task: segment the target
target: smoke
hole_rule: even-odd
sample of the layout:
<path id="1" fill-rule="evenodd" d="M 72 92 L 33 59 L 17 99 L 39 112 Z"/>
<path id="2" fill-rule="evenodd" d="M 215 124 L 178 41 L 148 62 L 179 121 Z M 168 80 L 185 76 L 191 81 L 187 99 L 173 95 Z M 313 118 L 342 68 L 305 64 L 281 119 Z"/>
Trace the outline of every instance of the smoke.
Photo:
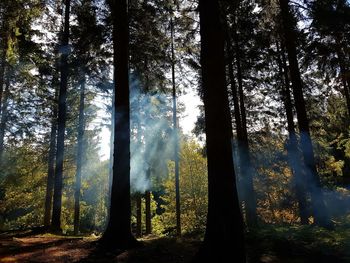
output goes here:
<path id="1" fill-rule="evenodd" d="M 142 85 L 136 78 L 132 78 L 130 86 L 131 128 L 131 188 L 133 192 L 143 192 L 152 189 L 153 182 L 158 179 L 164 178 L 168 173 L 167 162 L 171 159 L 174 146 L 174 134 L 171 119 L 172 110 L 171 105 L 171 99 L 164 94 L 152 92 L 142 92 Z"/>
<path id="2" fill-rule="evenodd" d="M 252 164 L 254 168 L 254 186 L 258 204 L 258 213 L 260 218 L 267 222 L 281 222 L 288 223 L 297 222 L 299 214 L 297 200 L 302 197 L 301 193 L 304 192 L 306 196 L 306 209 L 310 223 L 315 222 L 315 214 L 322 220 L 328 217 L 337 224 L 347 218 L 350 219 L 350 192 L 349 185 L 340 182 L 345 181 L 339 176 L 334 177 L 327 168 L 323 162 L 325 153 L 317 145 L 317 141 L 314 142 L 315 156 L 315 160 L 318 174 L 304 164 L 304 158 L 301 151 L 300 140 L 300 134 L 298 137 L 298 143 L 291 147 L 285 137 L 280 137 L 270 133 L 257 133 L 250 136 Z M 234 163 L 237 175 L 237 185 L 240 201 L 244 203 L 244 196 L 249 192 L 247 187 L 242 181 L 244 174 L 242 171 L 248 170 L 247 163 L 239 161 L 241 153 L 236 140 L 233 140 Z M 310 150 L 305 152 L 310 155 L 306 158 L 312 158 Z M 296 170 L 300 171 L 298 175 L 292 174 Z M 317 180 L 317 176 L 321 178 L 321 183 Z M 297 191 L 297 186 L 303 187 Z M 302 136 L 309 136 L 307 133 Z M 319 200 L 323 200 L 322 204 Z"/>

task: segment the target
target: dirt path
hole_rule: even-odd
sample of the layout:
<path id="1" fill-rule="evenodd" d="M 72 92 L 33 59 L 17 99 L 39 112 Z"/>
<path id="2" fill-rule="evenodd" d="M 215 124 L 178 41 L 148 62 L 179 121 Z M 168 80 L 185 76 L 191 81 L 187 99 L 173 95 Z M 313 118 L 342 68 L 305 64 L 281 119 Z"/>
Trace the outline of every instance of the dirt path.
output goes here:
<path id="1" fill-rule="evenodd" d="M 12 237 L 0 239 L 0 262 L 76 262 L 89 255 L 92 250 L 91 239 L 87 240 L 80 238 L 50 237 L 40 236 L 33 236 L 29 237 L 24 237 L 20 238 Z"/>
<path id="2" fill-rule="evenodd" d="M 189 262 L 199 245 L 198 241 L 181 240 L 162 238 L 150 238 L 142 240 L 142 247 L 128 251 L 115 253 L 102 250 L 96 248 L 96 242 L 97 238 L 74 238 L 54 236 L 43 236 L 40 235 L 36 236 L 23 237 L 19 238 L 13 237 L 0 238 L 0 262 L 93 262 L 144 263 L 178 263 Z"/>
<path id="3" fill-rule="evenodd" d="M 140 247 L 126 251 L 107 251 L 102 248 L 98 248 L 96 242 L 98 237 L 79 237 L 55 236 L 46 234 L 44 235 L 26 235 L 6 236 L 0 235 L 0 262 L 80 262 L 84 263 L 101 262 L 136 263 L 189 263 L 200 246 L 200 240 L 150 237 L 142 239 Z M 350 257 L 343 250 L 348 250 L 346 244 L 350 247 L 350 243 L 345 243 L 340 245 L 338 250 L 343 253 L 338 253 L 330 247 L 311 247 L 312 243 L 304 243 L 300 240 L 278 239 L 269 238 L 265 237 L 264 239 L 256 238 L 250 240 L 247 249 L 248 258 L 250 263 L 350 263 Z"/>

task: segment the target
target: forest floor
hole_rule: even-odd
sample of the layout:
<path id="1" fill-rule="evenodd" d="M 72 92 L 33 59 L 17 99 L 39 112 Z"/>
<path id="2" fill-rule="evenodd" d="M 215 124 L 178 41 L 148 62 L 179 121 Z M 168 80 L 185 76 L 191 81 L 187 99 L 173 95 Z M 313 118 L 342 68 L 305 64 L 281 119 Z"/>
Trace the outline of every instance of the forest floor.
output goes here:
<path id="1" fill-rule="evenodd" d="M 0 262 L 107 262 L 130 263 L 182 263 L 189 262 L 200 246 L 198 239 L 181 238 L 181 239 L 150 236 L 141 239 L 142 247 L 126 251 L 110 252 L 103 250 L 97 249 L 96 242 L 99 238 L 95 236 L 76 237 L 72 236 L 61 236 L 46 234 L 17 233 L 0 233 Z M 309 227 L 270 227 L 266 226 L 248 235 L 247 240 L 247 247 L 249 263 L 327 263 L 350 263 L 350 229 L 346 228 L 333 231 Z"/>

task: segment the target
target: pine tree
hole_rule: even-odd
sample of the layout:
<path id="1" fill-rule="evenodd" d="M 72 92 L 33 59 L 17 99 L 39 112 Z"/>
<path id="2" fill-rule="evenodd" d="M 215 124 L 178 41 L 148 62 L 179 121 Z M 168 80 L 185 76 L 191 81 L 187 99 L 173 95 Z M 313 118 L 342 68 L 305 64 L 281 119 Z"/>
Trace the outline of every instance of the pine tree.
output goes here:
<path id="1" fill-rule="evenodd" d="M 51 231 L 56 232 L 61 232 L 61 221 L 62 199 L 63 177 L 64 148 L 65 136 L 66 118 L 67 104 L 66 106 L 67 97 L 68 75 L 68 62 L 69 50 L 70 12 L 70 0 L 65 0 L 64 27 L 61 47 L 60 48 L 61 55 L 60 68 L 60 85 L 58 101 L 58 110 L 57 129 L 56 158 L 55 175 L 54 184 L 53 207 L 52 214 Z"/>
<path id="2" fill-rule="evenodd" d="M 108 246 L 125 249 L 135 246 L 136 241 L 131 232 L 131 221 L 130 186 L 130 125 L 129 86 L 129 39 L 128 12 L 127 1 L 123 0 L 116 0 L 110 2 L 112 12 L 113 26 L 114 71 L 115 87 L 115 126 L 114 149 L 113 180 L 111 194 L 111 200 L 109 220 L 106 230 L 101 238 L 101 242 Z"/>
<path id="3" fill-rule="evenodd" d="M 303 95 L 303 84 L 301 78 L 297 57 L 296 38 L 294 30 L 293 19 L 291 14 L 288 0 L 280 0 L 279 2 L 281 10 L 281 15 L 282 19 L 286 49 L 288 55 L 289 67 L 295 104 L 297 115 L 300 134 L 300 143 L 306 170 L 306 184 L 311 195 L 312 203 L 313 215 L 315 219 L 315 223 L 321 226 L 328 227 L 332 226 L 324 201 L 320 180 L 316 167 L 313 148 L 310 133 L 309 122 L 306 111 L 305 102 Z"/>
<path id="4" fill-rule="evenodd" d="M 243 231 L 243 223 L 240 211 L 236 187 L 231 144 L 232 133 L 227 92 L 225 84 L 224 41 L 224 36 L 220 19 L 219 1 L 200 0 L 199 4 L 200 22 L 202 79 L 204 99 L 207 145 L 208 169 L 208 211 L 206 232 L 202 247 L 196 257 L 195 262 L 211 261 L 220 262 L 226 262 L 230 261 L 241 262 L 245 262 L 245 255 Z M 235 243 L 231 238 L 235 237 Z"/>

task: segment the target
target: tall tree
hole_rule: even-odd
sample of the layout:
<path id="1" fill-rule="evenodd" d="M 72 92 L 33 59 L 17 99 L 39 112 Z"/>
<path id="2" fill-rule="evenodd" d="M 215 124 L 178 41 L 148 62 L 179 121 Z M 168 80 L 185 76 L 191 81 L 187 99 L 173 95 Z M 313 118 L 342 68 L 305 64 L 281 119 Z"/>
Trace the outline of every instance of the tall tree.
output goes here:
<path id="1" fill-rule="evenodd" d="M 277 62 L 279 67 L 279 71 L 281 82 L 281 93 L 286 114 L 287 122 L 287 127 L 289 138 L 287 143 L 287 147 L 289 164 L 292 170 L 294 179 L 295 192 L 298 203 L 299 213 L 301 224 L 308 224 L 307 199 L 305 185 L 303 178 L 303 173 L 301 164 L 302 160 L 298 146 L 299 142 L 297 136 L 294 121 L 293 107 L 292 100 L 290 92 L 290 83 L 287 63 L 286 62 L 285 52 L 283 48 L 280 47 L 279 43 L 277 43 Z"/>
<path id="2" fill-rule="evenodd" d="M 76 164 L 76 175 L 75 192 L 74 199 L 75 197 L 74 214 L 74 234 L 79 234 L 80 209 L 80 200 L 81 182 L 81 178 L 83 159 L 84 132 L 85 130 L 85 118 L 84 114 L 85 102 L 85 87 L 86 83 L 85 75 L 85 71 L 83 70 L 81 77 L 80 89 L 79 112 L 78 135 L 77 157 Z"/>
<path id="3" fill-rule="evenodd" d="M 4 93 L 3 98 L 3 102 L 1 106 L 2 110 L 1 112 L 2 112 L 0 120 L 0 168 L 4 167 L 3 166 L 3 161 L 4 147 L 4 143 L 6 128 L 8 117 L 8 107 L 10 91 L 10 78 L 11 76 L 9 72 L 7 72 L 6 76 Z"/>
<path id="4" fill-rule="evenodd" d="M 115 0 L 110 2 L 112 12 L 113 26 L 114 71 L 115 87 L 115 124 L 114 151 L 113 174 L 113 180 L 111 192 L 111 199 L 109 221 L 106 229 L 100 241 L 106 245 L 118 248 L 128 248 L 135 245 L 136 241 L 131 232 L 131 215 L 130 192 L 130 111 L 129 96 L 130 92 L 129 87 L 129 36 L 128 13 L 128 6 L 126 0 Z"/>
<path id="5" fill-rule="evenodd" d="M 234 50 L 237 73 L 238 93 L 232 95 L 239 97 L 239 108 L 235 109 L 235 110 L 240 112 L 241 120 L 241 125 L 240 134 L 238 134 L 238 143 L 240 163 L 240 169 L 241 167 L 243 185 L 245 193 L 244 198 L 248 224 L 252 225 L 256 224 L 257 219 L 256 210 L 256 201 L 253 183 L 253 174 L 254 174 L 252 162 L 251 163 L 250 149 L 248 139 L 247 123 L 246 110 L 244 99 L 243 80 L 243 74 L 241 66 L 241 61 L 239 44 L 238 35 L 234 28 L 234 34 L 235 38 L 234 45 Z"/>
<path id="6" fill-rule="evenodd" d="M 349 115 L 350 113 L 350 87 L 349 52 L 347 47 L 350 40 L 349 38 L 350 12 L 350 5 L 348 1 L 344 0 L 320 0 L 318 1 L 308 1 L 308 11 L 312 19 L 311 25 L 313 40 L 311 46 L 316 49 L 321 56 L 322 60 L 326 59 L 325 64 L 331 64 L 331 61 L 334 61 L 334 56 L 338 66 L 337 74 L 338 72 L 343 86 L 342 92 L 346 102 Z M 329 73 L 333 71 L 329 69 Z"/>
<path id="7" fill-rule="evenodd" d="M 75 205 L 74 220 L 74 231 L 76 235 L 79 232 L 80 208 L 81 177 L 85 150 L 83 148 L 85 139 L 84 135 L 86 119 L 85 108 L 85 104 L 95 96 L 91 95 L 86 99 L 86 93 L 92 94 L 92 92 L 85 92 L 86 88 L 86 83 L 92 84 L 97 83 L 101 85 L 100 83 L 105 81 L 105 76 L 104 72 L 107 64 L 104 61 L 107 55 L 104 47 L 102 47 L 104 39 L 103 33 L 103 27 L 98 23 L 96 7 L 93 1 L 89 0 L 84 0 L 72 7 L 72 14 L 76 16 L 76 20 L 77 24 L 72 26 L 71 29 L 72 35 L 71 40 L 73 48 L 73 58 L 72 66 L 75 70 L 74 73 L 77 83 L 80 88 L 79 101 L 79 119 L 77 125 L 77 144 L 76 167 Z"/>
<path id="8" fill-rule="evenodd" d="M 142 237 L 142 197 L 140 193 L 137 193 L 136 196 L 136 221 L 137 219 L 136 226 L 136 237 Z"/>
<path id="9" fill-rule="evenodd" d="M 152 219 L 151 210 L 151 192 L 148 188 L 145 192 L 145 218 L 146 234 L 148 235 L 152 233 L 152 226 L 151 217 Z M 151 169 L 152 171 L 150 164 L 146 171 L 146 180 L 149 181 L 151 180 Z"/>
<path id="10" fill-rule="evenodd" d="M 57 83 L 56 84 L 57 80 L 54 76 L 52 83 L 55 88 L 55 95 L 54 102 L 52 106 L 51 126 L 50 137 L 50 141 L 48 159 L 47 185 L 46 186 L 45 206 L 44 217 L 44 223 L 45 227 L 49 227 L 51 221 L 52 201 L 54 184 L 55 164 L 55 157 L 57 137 L 57 106 L 58 88 L 56 87 Z"/>
<path id="11" fill-rule="evenodd" d="M 175 180 L 176 202 L 176 224 L 177 236 L 181 236 L 181 217 L 180 200 L 179 177 L 179 142 L 178 135 L 177 112 L 177 104 L 176 83 L 175 68 L 175 64 L 174 31 L 174 26 L 173 11 L 171 14 L 170 29 L 171 27 L 171 61 L 172 71 L 171 69 L 172 75 L 172 88 L 173 110 L 173 121 L 174 143 L 174 151 L 175 173 Z"/>
<path id="12" fill-rule="evenodd" d="M 64 155 L 65 132 L 66 120 L 66 115 L 67 107 L 66 103 L 67 99 L 68 73 L 68 58 L 70 50 L 69 43 L 70 19 L 70 0 L 65 0 L 64 27 L 61 45 L 60 49 L 61 53 L 60 74 L 60 85 L 58 101 L 57 135 L 56 154 L 56 158 L 55 177 L 54 184 L 53 207 L 52 214 L 51 231 L 56 232 L 61 232 L 61 220 L 62 198 L 63 177 Z"/>
<path id="13" fill-rule="evenodd" d="M 311 195 L 312 203 L 313 215 L 315 219 L 315 223 L 321 226 L 327 227 L 331 227 L 332 223 L 331 222 L 325 205 L 319 176 L 316 167 L 312 143 L 310 135 L 309 120 L 308 120 L 303 92 L 303 85 L 297 58 L 296 37 L 294 20 L 289 5 L 289 0 L 279 0 L 281 15 L 283 26 L 283 35 L 288 56 L 290 77 L 291 77 L 292 87 L 294 97 L 299 129 L 300 135 L 300 143 L 306 170 L 306 184 Z"/>
<path id="14" fill-rule="evenodd" d="M 248 226 L 253 226 L 257 224 L 256 203 L 256 199 L 253 181 L 253 177 L 256 172 L 252 163 L 251 158 L 250 147 L 248 139 L 248 134 L 246 102 L 246 89 L 244 80 L 248 77 L 248 69 L 255 66 L 253 62 L 242 62 L 247 61 L 254 61 L 254 59 L 250 59 L 249 55 L 250 49 L 256 48 L 246 45 L 256 35 L 252 33 L 246 34 L 247 28 L 254 28 L 255 16 L 250 14 L 252 5 L 250 2 L 242 1 L 238 3 L 230 1 L 228 6 L 221 5 L 223 9 L 228 9 L 224 11 L 223 19 L 225 24 L 225 37 L 228 68 L 228 77 L 230 83 L 237 137 L 238 155 L 238 173 L 240 176 L 242 192 L 242 199 L 244 202 L 244 208 L 246 220 Z M 255 71 L 251 71 L 253 75 Z"/>
<path id="15" fill-rule="evenodd" d="M 243 222 L 240 210 L 236 186 L 236 182 L 231 145 L 232 133 L 228 99 L 225 81 L 224 42 L 224 36 L 220 19 L 219 0 L 199 0 L 201 48 L 202 84 L 204 100 L 207 146 L 208 170 L 208 210 L 206 231 L 203 244 L 195 259 L 196 262 L 212 261 L 215 262 L 245 262 L 245 250 L 243 230 Z"/>

